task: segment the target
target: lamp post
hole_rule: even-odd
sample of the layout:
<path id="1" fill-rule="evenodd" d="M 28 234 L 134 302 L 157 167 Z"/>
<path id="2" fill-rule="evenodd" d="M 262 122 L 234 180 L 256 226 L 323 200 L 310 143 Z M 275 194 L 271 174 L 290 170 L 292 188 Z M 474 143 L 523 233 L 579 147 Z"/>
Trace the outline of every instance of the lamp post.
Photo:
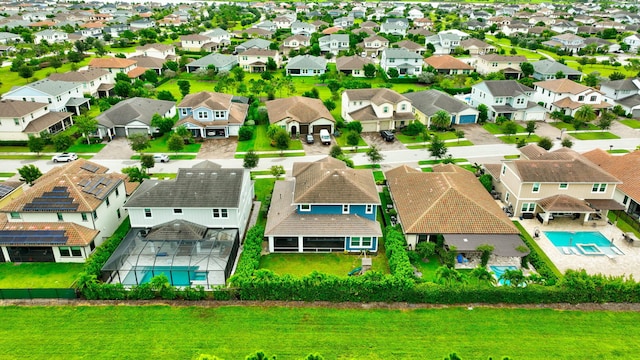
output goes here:
<path id="1" fill-rule="evenodd" d="M 613 145 L 609 145 L 610 149 L 609 151 L 611 152 L 613 148 Z"/>

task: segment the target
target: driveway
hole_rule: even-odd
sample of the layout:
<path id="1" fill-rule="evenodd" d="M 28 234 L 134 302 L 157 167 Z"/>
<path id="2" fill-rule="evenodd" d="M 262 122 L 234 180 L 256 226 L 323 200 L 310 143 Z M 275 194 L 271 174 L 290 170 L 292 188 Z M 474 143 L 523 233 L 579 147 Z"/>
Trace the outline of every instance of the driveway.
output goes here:
<path id="1" fill-rule="evenodd" d="M 481 125 L 477 124 L 468 124 L 466 125 L 456 125 L 455 128 L 464 131 L 466 139 L 470 141 L 475 145 L 501 144 L 503 142 L 494 135 L 485 130 Z"/>
<path id="2" fill-rule="evenodd" d="M 328 155 L 332 146 L 336 144 L 334 137 L 331 137 L 331 145 L 323 145 L 320 141 L 319 135 L 315 133 L 314 138 L 314 144 L 307 144 L 304 138 L 301 139 L 303 145 L 303 149 L 306 155 Z"/>
<path id="3" fill-rule="evenodd" d="M 98 153 L 91 159 L 96 160 L 101 160 L 105 159 L 107 160 L 124 159 L 129 160 L 135 153 L 131 148 L 126 138 L 122 137 L 118 137 L 107 143 L 107 145 Z"/>
<path id="4" fill-rule="evenodd" d="M 237 138 L 236 137 L 232 138 L 210 139 L 204 140 L 198 153 L 196 157 L 198 159 L 233 159 L 234 157 L 237 146 Z"/>
<path id="5" fill-rule="evenodd" d="M 383 139 L 379 133 L 362 133 L 361 136 L 366 143 L 370 145 L 376 145 L 377 148 L 382 151 L 395 150 L 406 150 L 406 146 L 397 140 L 391 141 L 393 142 L 388 142 Z"/>

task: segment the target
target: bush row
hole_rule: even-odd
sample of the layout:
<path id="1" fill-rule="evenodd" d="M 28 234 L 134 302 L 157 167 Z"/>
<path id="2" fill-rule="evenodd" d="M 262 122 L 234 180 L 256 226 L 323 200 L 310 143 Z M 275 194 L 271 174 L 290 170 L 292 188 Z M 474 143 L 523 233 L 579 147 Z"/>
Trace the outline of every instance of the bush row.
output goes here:
<path id="1" fill-rule="evenodd" d="M 385 242 L 386 254 L 391 272 L 395 276 L 404 279 L 413 279 L 413 268 L 406 250 L 407 243 L 402 233 L 393 227 L 387 227 L 385 233 Z"/>

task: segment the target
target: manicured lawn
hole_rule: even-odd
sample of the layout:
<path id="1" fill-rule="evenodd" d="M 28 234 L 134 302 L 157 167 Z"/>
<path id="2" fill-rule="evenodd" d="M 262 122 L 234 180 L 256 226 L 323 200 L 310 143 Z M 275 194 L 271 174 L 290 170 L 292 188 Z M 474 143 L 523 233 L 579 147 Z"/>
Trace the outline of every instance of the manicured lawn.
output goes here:
<path id="1" fill-rule="evenodd" d="M 77 144 L 71 146 L 67 151 L 68 152 L 83 153 L 97 153 L 101 150 L 107 145 L 103 143 L 95 144 L 91 144 L 91 145 L 84 143 L 75 143 Z"/>
<path id="2" fill-rule="evenodd" d="M 56 70 L 50 67 L 37 70 L 30 79 L 26 79 L 19 76 L 17 72 L 11 72 L 9 67 L 0 67 L 0 93 L 4 94 L 10 90 L 14 86 L 22 86 L 33 81 L 44 79 L 51 74 L 56 72 Z M 66 63 L 57 70 L 58 73 L 65 73 L 70 71 L 72 64 L 70 63 Z M 77 64 L 78 68 L 89 65 L 88 64 L 93 57 L 88 57 Z"/>
<path id="3" fill-rule="evenodd" d="M 181 154 L 175 155 L 177 154 L 171 154 L 169 155 L 168 155 L 171 160 L 192 160 L 196 158 L 196 155 Z M 140 155 L 133 155 L 132 157 L 131 155 L 131 160 L 140 160 Z"/>
<path id="4" fill-rule="evenodd" d="M 497 135 L 505 134 L 504 133 L 503 127 L 495 123 L 491 123 L 487 122 L 488 123 L 482 124 L 483 128 L 492 134 Z M 518 124 L 517 125 L 517 133 L 526 133 L 526 129 L 522 126 Z"/>
<path id="5" fill-rule="evenodd" d="M 553 123 L 549 123 L 560 130 L 564 128 L 568 131 L 574 131 L 576 130 L 573 124 L 564 122 L 551 122 Z M 586 124 L 579 129 L 581 130 L 599 130 L 599 129 L 596 125 L 589 123 Z"/>
<path id="6" fill-rule="evenodd" d="M 374 180 L 376 183 L 381 182 L 385 180 L 385 176 L 383 171 L 373 171 Z"/>
<path id="7" fill-rule="evenodd" d="M 261 158 L 267 158 L 288 157 L 301 157 L 306 156 L 304 152 L 282 153 L 282 154 L 278 151 L 274 151 L 273 153 L 259 154 L 260 159 Z M 236 154 L 233 158 L 240 159 L 244 159 L 244 154 Z"/>
<path id="8" fill-rule="evenodd" d="M 462 140 L 458 141 L 449 141 L 445 143 L 446 147 L 455 147 L 466 146 L 470 146 L 474 145 L 471 141 L 467 140 Z"/>
<path id="9" fill-rule="evenodd" d="M 259 151 L 278 151 L 278 149 L 271 145 L 271 140 L 267 135 L 267 131 L 268 125 L 258 125 L 254 127 L 253 139 L 244 141 L 239 141 L 235 152 L 246 152 L 250 150 Z M 288 150 L 303 150 L 303 146 L 301 140 L 291 140 L 289 146 Z M 259 155 L 262 157 L 264 155 Z"/>
<path id="10" fill-rule="evenodd" d="M 633 119 L 628 119 L 624 120 L 619 120 L 619 122 L 625 125 L 635 129 L 640 129 L 640 121 Z"/>
<path id="11" fill-rule="evenodd" d="M 417 270 L 422 273 L 422 279 L 431 282 L 435 282 L 436 278 L 435 273 L 438 267 L 442 266 L 437 255 L 433 255 L 428 258 L 428 263 L 421 260 L 412 264 L 417 268 Z"/>
<path id="12" fill-rule="evenodd" d="M 4 178 L 8 178 L 13 176 L 17 173 L 7 172 L 0 172 L 0 177 Z"/>
<path id="13" fill-rule="evenodd" d="M 264 179 L 255 179 L 254 184 L 254 188 L 255 196 L 257 200 L 262 202 L 262 204 L 258 218 L 257 224 L 264 226 L 266 223 L 267 211 L 267 207 L 264 200 L 269 199 L 270 202 L 276 178 L 268 178 Z"/>
<path id="14" fill-rule="evenodd" d="M 418 161 L 418 165 L 433 165 L 442 163 L 445 160 L 441 159 L 437 159 L 439 160 L 422 160 Z M 468 160 L 463 158 L 454 158 L 456 159 L 452 159 L 454 164 L 455 163 L 468 162 Z"/>
<path id="15" fill-rule="evenodd" d="M 420 169 L 422 170 L 420 171 L 425 172 L 433 172 L 433 169 L 430 167 L 424 167 Z"/>
<path id="16" fill-rule="evenodd" d="M 340 146 L 341 147 L 349 147 L 353 146 L 347 143 L 347 135 L 343 133 L 341 136 L 335 137 L 334 138 L 336 142 L 336 144 Z M 360 137 L 357 146 L 359 147 L 363 147 L 369 145 L 362 139 L 364 138 Z"/>
<path id="17" fill-rule="evenodd" d="M 505 143 L 510 144 L 516 144 L 519 139 L 524 139 L 526 143 L 536 143 L 542 139 L 538 136 L 534 134 L 533 134 L 529 136 L 524 135 L 516 136 L 517 135 L 505 136 L 499 136 L 498 138 Z"/>
<path id="18" fill-rule="evenodd" d="M 395 135 L 396 139 L 404 144 L 410 144 L 421 143 L 425 142 L 424 138 L 423 137 L 419 135 L 415 136 L 411 136 L 405 135 L 401 133 L 396 133 Z M 427 139 L 428 143 L 429 139 Z"/>
<path id="19" fill-rule="evenodd" d="M 31 153 L 31 152 L 28 147 L 29 146 L 0 146 L 0 153 Z M 55 149 L 53 145 L 49 145 L 45 146 L 41 153 L 56 153 Z"/>
<path id="20" fill-rule="evenodd" d="M 84 264 L 66 263 L 0 263 L 0 288 L 69 288 L 82 270 Z"/>
<path id="21" fill-rule="evenodd" d="M 520 155 L 505 155 L 504 158 L 508 160 L 511 159 L 519 159 L 520 157 Z"/>
<path id="22" fill-rule="evenodd" d="M 578 140 L 596 140 L 615 139 L 619 139 L 620 137 L 616 135 L 609 132 L 598 131 L 598 132 L 571 133 L 568 134 Z"/>
<path id="23" fill-rule="evenodd" d="M 315 270 L 323 273 L 346 277 L 349 272 L 355 268 L 361 266 L 361 256 L 357 254 L 352 255 L 341 253 L 311 254 L 299 254 L 271 254 L 261 257 L 260 262 L 260 268 L 269 269 L 280 275 L 288 274 L 296 276 L 303 276 L 309 274 Z M 389 273 L 388 262 L 385 254 L 379 251 L 377 255 L 366 255 L 373 258 L 373 270 L 384 273 Z"/>
<path id="24" fill-rule="evenodd" d="M 0 155 L 0 159 L 7 160 L 42 160 L 49 159 L 50 161 L 50 156 L 48 155 Z"/>
<path id="25" fill-rule="evenodd" d="M 167 141 L 169 138 L 170 134 L 166 134 L 161 137 L 156 138 L 150 141 L 150 147 L 144 150 L 145 153 L 175 153 L 167 148 Z M 199 152 L 201 145 L 200 143 L 189 144 L 185 145 L 183 149 L 178 152 L 183 153 L 195 153 Z"/>
<path id="26" fill-rule="evenodd" d="M 640 232 L 636 230 L 624 220 L 618 217 L 612 212 L 608 212 L 608 219 L 612 222 L 617 222 L 616 224 L 619 229 L 623 232 L 631 232 L 635 233 L 636 236 L 640 237 Z"/>
<path id="27" fill-rule="evenodd" d="M 615 149 L 611 150 L 607 150 L 608 153 L 613 154 L 623 154 L 628 153 L 631 151 L 624 149 Z"/>
<path id="28" fill-rule="evenodd" d="M 242 359 L 258 350 L 266 352 L 267 356 L 277 355 L 277 359 L 300 359 L 311 353 L 319 353 L 326 359 L 441 359 L 454 351 L 463 359 L 503 358 L 535 360 L 550 359 L 584 360 L 599 359 L 628 359 L 640 350 L 640 344 L 628 337 L 640 330 L 640 312 L 562 311 L 543 309 L 512 309 L 452 307 L 448 308 L 407 310 L 231 306 L 209 308 L 196 306 L 184 307 L 156 306 L 78 306 L 43 307 L 33 306 L 7 306 L 0 309 L 3 322 L 0 333 L 0 351 L 10 358 L 37 358 L 60 359 L 76 358 L 181 359 L 197 358 L 200 353 L 226 359 Z M 19 346 L 26 339 L 34 346 Z M 366 341 L 362 341 L 363 331 L 366 332 Z"/>
<path id="29" fill-rule="evenodd" d="M 379 169 L 381 166 L 378 164 L 366 164 L 364 165 L 360 165 L 354 166 L 354 169 Z"/>
<path id="30" fill-rule="evenodd" d="M 171 179 L 175 179 L 177 175 L 176 173 L 151 173 L 149 174 L 151 178 L 164 179 L 168 178 Z"/>

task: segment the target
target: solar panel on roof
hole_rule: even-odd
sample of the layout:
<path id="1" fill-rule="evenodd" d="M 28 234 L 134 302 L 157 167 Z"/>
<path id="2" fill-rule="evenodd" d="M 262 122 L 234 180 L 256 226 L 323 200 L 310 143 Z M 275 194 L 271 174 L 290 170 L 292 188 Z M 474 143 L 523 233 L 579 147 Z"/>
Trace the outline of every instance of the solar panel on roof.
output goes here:
<path id="1" fill-rule="evenodd" d="M 81 166 L 81 169 L 87 170 L 88 171 L 94 173 L 98 170 L 99 170 L 99 167 L 95 165 L 86 163 Z"/>
<path id="2" fill-rule="evenodd" d="M 15 245 L 34 244 L 38 245 L 49 244 L 66 244 L 68 240 L 64 230 L 5 230 L 0 232 L 0 244 L 7 245 Z"/>
<path id="3" fill-rule="evenodd" d="M 52 192 L 68 192 L 68 191 L 67 187 L 59 186 L 57 186 L 52 189 Z"/>
<path id="4" fill-rule="evenodd" d="M 14 190 L 14 188 L 6 185 L 0 184 L 0 197 L 3 197 L 10 193 L 10 192 Z"/>

